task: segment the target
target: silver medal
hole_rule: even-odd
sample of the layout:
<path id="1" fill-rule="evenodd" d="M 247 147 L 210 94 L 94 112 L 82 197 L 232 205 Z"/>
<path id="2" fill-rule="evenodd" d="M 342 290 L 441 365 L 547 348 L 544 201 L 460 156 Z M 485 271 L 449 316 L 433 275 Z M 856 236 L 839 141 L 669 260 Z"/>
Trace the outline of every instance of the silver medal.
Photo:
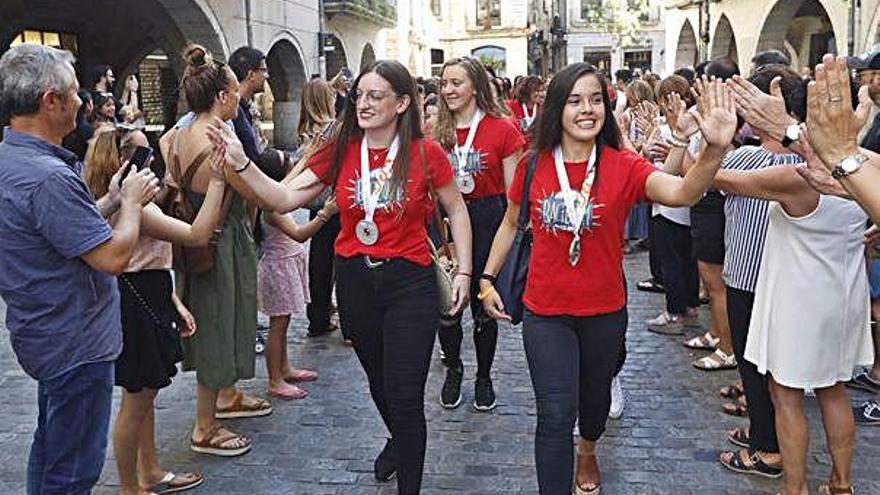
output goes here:
<path id="1" fill-rule="evenodd" d="M 377 224 L 375 222 L 368 220 L 361 220 L 356 225 L 355 231 L 357 239 L 363 244 L 369 246 L 373 245 L 379 240 L 379 232 Z"/>
<path id="2" fill-rule="evenodd" d="M 475 189 L 475 181 L 472 175 L 461 175 L 456 177 L 456 183 L 460 191 L 465 194 L 471 194 Z"/>
<path id="3" fill-rule="evenodd" d="M 581 250 L 581 246 L 580 235 L 575 232 L 575 236 L 570 245 L 569 254 L 569 262 L 571 266 L 575 266 L 580 258 Z"/>

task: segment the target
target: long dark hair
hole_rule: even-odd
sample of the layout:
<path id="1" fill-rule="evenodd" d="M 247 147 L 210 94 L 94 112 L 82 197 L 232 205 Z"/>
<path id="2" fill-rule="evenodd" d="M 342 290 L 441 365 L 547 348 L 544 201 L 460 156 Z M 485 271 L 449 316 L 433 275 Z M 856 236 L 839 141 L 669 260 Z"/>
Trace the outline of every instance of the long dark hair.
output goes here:
<path id="1" fill-rule="evenodd" d="M 553 77 L 548 87 L 547 94 L 543 108 L 533 126 L 536 133 L 533 148 L 537 151 L 551 151 L 561 143 L 563 130 L 562 125 L 562 115 L 569 96 L 576 82 L 586 75 L 593 75 L 598 78 L 601 87 L 605 117 L 596 140 L 596 146 L 606 145 L 619 150 L 621 146 L 620 130 L 614 117 L 605 77 L 593 65 L 586 63 L 576 63 L 567 66 Z"/>
<path id="2" fill-rule="evenodd" d="M 482 64 L 476 59 L 469 57 L 462 57 L 448 60 L 441 69 L 441 78 L 446 68 L 453 66 L 459 66 L 465 71 L 475 90 L 476 106 L 487 115 L 497 118 L 503 118 L 505 114 L 500 103 L 492 97 L 488 73 Z M 438 114 L 433 130 L 434 138 L 447 150 L 452 150 L 457 144 L 454 119 L 453 115 L 441 93 L 438 104 Z"/>
<path id="3" fill-rule="evenodd" d="M 390 185 L 393 198 L 401 192 L 405 195 L 410 166 L 410 156 L 411 140 L 423 138 L 417 92 L 415 82 L 408 70 L 400 62 L 393 60 L 379 60 L 364 68 L 353 83 L 351 97 L 346 100 L 340 119 L 342 123 L 339 133 L 335 141 L 331 166 L 328 174 L 331 184 L 335 184 L 342 166 L 343 157 L 350 142 L 365 135 L 363 129 L 358 126 L 355 95 L 359 82 L 363 76 L 369 73 L 375 73 L 388 82 L 397 97 L 409 96 L 410 104 L 405 112 L 397 116 L 397 133 L 399 137 L 399 150 L 392 166 L 392 175 Z"/>

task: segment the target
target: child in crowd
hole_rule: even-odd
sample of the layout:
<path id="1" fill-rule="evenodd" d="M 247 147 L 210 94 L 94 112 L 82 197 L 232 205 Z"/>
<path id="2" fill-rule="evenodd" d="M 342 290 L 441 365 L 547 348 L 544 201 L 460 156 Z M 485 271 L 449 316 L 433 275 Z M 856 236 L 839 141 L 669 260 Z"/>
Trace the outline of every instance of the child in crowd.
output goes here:
<path id="1" fill-rule="evenodd" d="M 292 315 L 305 314 L 306 305 L 309 301 L 307 257 L 302 243 L 311 237 L 338 211 L 333 197 L 330 197 L 314 219 L 303 225 L 297 225 L 289 216 L 262 210 L 258 216 L 255 237 L 261 248 L 261 255 L 258 266 L 258 310 L 270 317 L 270 329 L 265 355 L 269 381 L 267 395 L 281 399 L 288 400 L 305 398 L 309 393 L 294 383 L 313 381 L 319 377 L 313 370 L 293 368 L 287 357 L 287 329 Z M 288 156 L 280 150 L 270 149 L 261 155 L 257 165 L 270 178 L 280 181 L 289 173 L 292 167 Z"/>

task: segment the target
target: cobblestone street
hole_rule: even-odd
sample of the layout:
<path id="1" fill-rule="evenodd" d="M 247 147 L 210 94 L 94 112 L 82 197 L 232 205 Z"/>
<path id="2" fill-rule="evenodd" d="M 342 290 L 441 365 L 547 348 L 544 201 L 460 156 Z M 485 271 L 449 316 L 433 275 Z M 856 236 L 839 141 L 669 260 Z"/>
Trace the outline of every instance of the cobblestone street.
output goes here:
<path id="1" fill-rule="evenodd" d="M 339 332 L 317 339 L 306 338 L 304 320 L 295 320 L 290 331 L 290 351 L 296 365 L 318 370 L 321 379 L 304 387 L 312 393 L 307 399 L 288 403 L 273 400 L 274 413 L 268 417 L 230 422 L 233 428 L 254 438 L 253 451 L 239 458 L 224 459 L 191 453 L 188 440 L 195 408 L 195 375 L 179 373 L 172 386 L 158 395 L 157 441 L 162 467 L 178 472 L 203 471 L 208 479 L 193 494 L 396 494 L 395 484 L 379 485 L 372 478 L 372 461 L 384 444 L 385 431 L 368 395 L 365 377 L 352 350 L 341 344 Z M 627 273 L 631 290 L 628 359 L 622 375 L 627 401 L 623 419 L 610 421 L 598 453 L 604 477 L 603 494 L 775 494 L 781 482 L 730 473 L 716 461 L 720 450 L 732 447 L 725 441 L 725 430 L 747 423 L 721 413 L 717 389 L 735 380 L 736 372 L 704 373 L 689 365 L 695 354 L 680 346 L 680 338 L 647 333 L 643 322 L 663 308 L 664 296 L 634 291 L 635 283 L 647 274 L 646 253 L 627 256 Z M 537 493 L 533 459 L 534 406 L 530 381 L 518 329 L 503 327 L 493 375 L 499 406 L 493 413 L 477 413 L 469 406 L 473 395 L 475 364 L 472 340 L 466 336 L 463 354 L 466 366 L 463 406 L 453 411 L 442 410 L 437 401 L 445 370 L 435 358 L 427 386 L 428 443 L 423 494 Z M 0 495 L 24 493 L 28 447 L 36 418 L 36 383 L 21 371 L 9 346 L 8 334 L 4 330 L 0 347 L 0 386 L 6 397 L 0 404 Z M 858 494 L 880 494 L 880 428 L 858 430 L 854 474 Z M 813 489 L 830 472 L 816 399 L 807 399 L 811 426 L 810 478 Z M 109 453 L 97 494 L 116 494 L 117 484 L 112 447 Z M 264 397 L 267 375 L 259 355 L 257 378 L 241 385 L 244 390 Z M 853 403 L 867 399 L 866 395 L 852 392 Z"/>

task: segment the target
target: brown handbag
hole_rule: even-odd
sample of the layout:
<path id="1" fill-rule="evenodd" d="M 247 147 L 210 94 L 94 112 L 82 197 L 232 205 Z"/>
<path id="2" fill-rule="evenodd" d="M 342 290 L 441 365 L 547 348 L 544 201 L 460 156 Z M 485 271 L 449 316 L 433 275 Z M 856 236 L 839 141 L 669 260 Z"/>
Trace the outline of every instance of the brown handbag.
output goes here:
<path id="1" fill-rule="evenodd" d="M 441 217 L 437 193 L 434 187 L 431 172 L 425 155 L 424 144 L 420 140 L 419 144 L 420 159 L 425 172 L 429 196 L 433 200 L 434 218 L 440 233 L 442 244 L 438 249 L 427 235 L 427 241 L 431 251 L 432 265 L 436 274 L 439 298 L 438 303 L 441 315 L 448 315 L 453 306 L 453 291 L 452 282 L 457 270 L 457 266 L 451 250 L 446 223 Z"/>
<path id="2" fill-rule="evenodd" d="M 180 172 L 181 168 L 177 146 L 177 131 L 175 130 L 168 148 L 170 171 L 176 183 L 166 182 L 167 189 L 162 206 L 163 211 L 168 215 L 190 224 L 194 222 L 199 210 L 194 206 L 187 193 L 190 189 L 191 183 L 197 172 L 207 160 L 211 152 L 209 147 L 198 154 L 181 178 Z M 189 274 L 199 274 L 207 272 L 213 268 L 215 261 L 214 253 L 216 244 L 223 230 L 215 225 L 214 234 L 208 245 L 204 246 L 185 246 L 178 244 L 173 244 L 173 267 L 177 271 Z M 231 196 L 228 192 L 223 196 L 221 223 L 225 217 L 231 202 Z"/>

